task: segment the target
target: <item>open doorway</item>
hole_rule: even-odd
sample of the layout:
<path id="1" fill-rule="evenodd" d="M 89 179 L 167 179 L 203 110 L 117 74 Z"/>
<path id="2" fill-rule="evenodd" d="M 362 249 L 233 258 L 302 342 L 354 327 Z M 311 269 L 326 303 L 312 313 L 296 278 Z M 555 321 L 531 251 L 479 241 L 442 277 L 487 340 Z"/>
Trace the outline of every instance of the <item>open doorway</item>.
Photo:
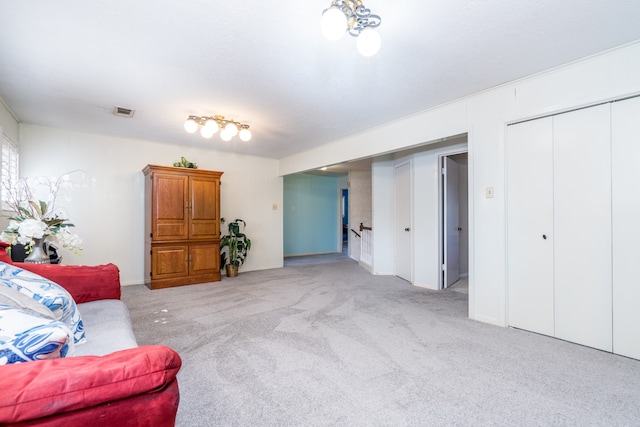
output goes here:
<path id="1" fill-rule="evenodd" d="M 440 197 L 441 215 L 440 234 L 441 238 L 440 257 L 442 268 L 440 289 L 448 288 L 468 294 L 469 250 L 468 211 L 468 152 L 458 152 L 444 155 L 440 157 L 441 176 Z"/>
<path id="2" fill-rule="evenodd" d="M 341 190 L 341 231 L 342 253 L 348 256 L 348 251 L 349 247 L 348 243 L 349 235 L 349 190 L 343 187 Z"/>

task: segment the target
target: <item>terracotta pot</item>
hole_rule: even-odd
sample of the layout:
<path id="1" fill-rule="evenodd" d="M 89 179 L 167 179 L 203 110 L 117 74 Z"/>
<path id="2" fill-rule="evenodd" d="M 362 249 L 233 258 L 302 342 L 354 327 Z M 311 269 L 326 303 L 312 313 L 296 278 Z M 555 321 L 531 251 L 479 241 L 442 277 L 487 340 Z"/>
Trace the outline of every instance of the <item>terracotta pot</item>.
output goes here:
<path id="1" fill-rule="evenodd" d="M 238 274 L 238 266 L 229 264 L 227 264 L 226 267 L 226 273 L 227 277 L 236 277 Z"/>

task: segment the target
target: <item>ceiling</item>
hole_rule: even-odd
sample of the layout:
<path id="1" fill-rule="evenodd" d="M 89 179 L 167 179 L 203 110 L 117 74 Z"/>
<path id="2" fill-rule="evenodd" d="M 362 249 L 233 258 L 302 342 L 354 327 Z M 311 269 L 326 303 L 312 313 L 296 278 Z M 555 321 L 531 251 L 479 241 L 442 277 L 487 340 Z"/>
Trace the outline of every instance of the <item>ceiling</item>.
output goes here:
<path id="1" fill-rule="evenodd" d="M 330 0 L 235 1 L 187 0 L 114 0 L 99 2 L 75 0 L 0 1 L 0 96 L 21 122 L 80 131 L 280 158 L 419 112 L 461 97 L 640 39 L 640 3 L 636 0 L 448 0 L 398 1 L 366 0 L 364 4 L 381 17 L 382 48 L 376 56 L 367 58 L 358 55 L 354 38 L 347 35 L 336 43 L 325 40 L 318 29 L 321 15 Z M 210 140 L 184 132 L 183 121 L 190 115 L 222 115 L 250 125 L 254 137 L 248 142 L 221 140 L 217 134 Z M 113 115 L 115 105 L 136 110 L 133 119 Z"/>

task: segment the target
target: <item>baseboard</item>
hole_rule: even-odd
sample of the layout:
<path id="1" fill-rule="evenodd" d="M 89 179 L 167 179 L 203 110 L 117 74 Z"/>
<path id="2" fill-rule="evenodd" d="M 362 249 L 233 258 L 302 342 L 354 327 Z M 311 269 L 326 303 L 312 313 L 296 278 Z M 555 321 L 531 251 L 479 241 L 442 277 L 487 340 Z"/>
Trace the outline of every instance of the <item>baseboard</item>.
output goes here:
<path id="1" fill-rule="evenodd" d="M 412 284 L 417 287 L 433 290 L 439 290 L 439 286 L 437 284 L 433 285 L 433 284 L 417 282 L 413 282 Z"/>
<path id="2" fill-rule="evenodd" d="M 318 255 L 323 255 L 340 253 L 342 252 L 336 251 L 332 251 L 328 252 L 315 252 L 311 253 L 291 254 L 286 254 L 283 256 L 284 258 L 297 257 L 305 256 Z"/>
<path id="3" fill-rule="evenodd" d="M 144 285 L 144 282 L 132 281 L 128 281 L 122 282 L 122 280 L 120 284 L 121 286 L 122 287 L 127 286 Z"/>
<path id="4" fill-rule="evenodd" d="M 491 317 L 475 315 L 472 319 L 483 323 L 486 323 L 502 327 L 506 327 L 507 325 L 499 321 L 498 319 Z"/>

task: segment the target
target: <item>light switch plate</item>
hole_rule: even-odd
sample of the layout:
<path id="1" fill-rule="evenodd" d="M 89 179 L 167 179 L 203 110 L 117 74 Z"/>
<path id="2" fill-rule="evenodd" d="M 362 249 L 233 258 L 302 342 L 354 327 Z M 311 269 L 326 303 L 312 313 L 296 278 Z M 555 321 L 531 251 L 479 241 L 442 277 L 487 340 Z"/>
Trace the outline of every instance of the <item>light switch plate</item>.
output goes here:
<path id="1" fill-rule="evenodd" d="M 494 198 L 494 187 L 486 187 L 486 198 Z"/>

